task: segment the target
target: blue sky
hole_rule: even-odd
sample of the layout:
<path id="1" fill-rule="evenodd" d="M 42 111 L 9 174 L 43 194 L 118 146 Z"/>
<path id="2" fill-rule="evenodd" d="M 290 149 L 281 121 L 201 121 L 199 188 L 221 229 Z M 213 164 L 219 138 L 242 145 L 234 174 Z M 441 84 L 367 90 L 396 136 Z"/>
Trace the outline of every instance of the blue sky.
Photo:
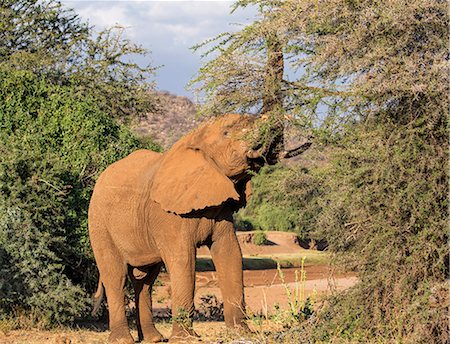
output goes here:
<path id="1" fill-rule="evenodd" d="M 157 89 L 170 91 L 175 94 L 188 96 L 193 99 L 193 94 L 185 89 L 186 84 L 195 74 L 201 65 L 202 61 L 199 53 L 194 54 L 189 48 L 224 31 L 231 31 L 239 29 L 236 23 L 241 24 L 250 23 L 254 18 L 257 11 L 253 8 L 249 8 L 230 14 L 233 1 L 109 1 L 105 0 L 87 1 L 62 0 L 63 4 L 75 10 L 78 14 L 98 31 L 117 24 L 127 27 L 126 34 L 133 42 L 141 45 L 152 52 L 144 59 L 140 58 L 136 61 L 144 65 L 150 63 L 154 66 L 162 66 L 156 74 Z"/>

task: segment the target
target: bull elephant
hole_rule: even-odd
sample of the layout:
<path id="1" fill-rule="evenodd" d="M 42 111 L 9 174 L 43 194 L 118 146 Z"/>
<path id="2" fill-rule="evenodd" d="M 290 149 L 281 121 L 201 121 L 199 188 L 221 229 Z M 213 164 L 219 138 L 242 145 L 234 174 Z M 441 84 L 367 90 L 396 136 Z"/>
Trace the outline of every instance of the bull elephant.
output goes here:
<path id="1" fill-rule="evenodd" d="M 89 208 L 89 233 L 92 247 L 100 275 L 96 297 L 99 301 L 105 289 L 109 308 L 110 342 L 134 343 L 129 331 L 124 309 L 124 286 L 128 274 L 135 290 L 137 321 L 139 339 L 154 342 L 162 340 L 162 336 L 153 324 L 151 288 L 159 273 L 164 263 L 171 278 L 173 326 L 171 338 L 194 335 L 192 322 L 178 321 L 176 316 L 183 312 L 191 319 L 194 309 L 195 265 L 197 247 L 204 244 L 209 247 L 217 273 L 224 304 L 225 324 L 230 327 L 245 327 L 244 318 L 245 307 L 243 289 L 242 256 L 233 225 L 231 214 L 244 205 L 249 194 L 250 171 L 259 169 L 265 161 L 262 150 L 253 150 L 245 136 L 254 127 L 255 117 L 231 114 L 213 119 L 178 141 L 170 150 L 163 154 L 141 149 L 108 167 L 100 176 L 94 189 Z"/>

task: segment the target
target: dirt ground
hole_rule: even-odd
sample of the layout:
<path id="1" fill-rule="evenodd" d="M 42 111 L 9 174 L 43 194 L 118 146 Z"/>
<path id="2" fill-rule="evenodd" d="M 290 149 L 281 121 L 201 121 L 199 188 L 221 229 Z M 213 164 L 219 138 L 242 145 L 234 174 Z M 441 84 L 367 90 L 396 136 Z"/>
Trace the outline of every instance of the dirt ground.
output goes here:
<path id="1" fill-rule="evenodd" d="M 266 315 L 272 313 L 276 304 L 282 309 L 286 309 L 289 302 L 289 292 L 293 296 L 300 286 L 305 297 L 310 297 L 317 301 L 323 296 L 332 292 L 348 288 L 357 282 L 355 275 L 336 272 L 331 273 L 325 253 L 302 249 L 296 241 L 296 237 L 292 233 L 268 232 L 269 245 L 258 246 L 251 243 L 251 233 L 245 232 L 238 235 L 244 258 L 244 267 L 246 260 L 252 270 L 244 270 L 244 286 L 246 303 L 250 313 Z M 95 344 L 106 343 L 109 332 L 104 330 L 68 329 L 47 331 L 29 330 L 16 330 L 5 333 L 0 330 L 0 344 L 42 344 L 46 343 L 63 344 Z M 154 315 L 167 318 L 170 307 L 170 276 L 166 273 L 160 273 L 158 286 L 154 286 L 153 301 Z M 207 295 L 214 295 L 221 301 L 221 295 L 215 271 L 198 271 L 196 275 L 196 288 L 195 303 L 197 308 L 202 305 L 201 297 Z M 194 322 L 194 329 L 202 338 L 201 343 L 208 343 L 217 342 L 217 338 L 227 338 L 228 334 L 223 322 L 208 322 Z M 264 264 L 251 267 L 252 259 L 264 258 L 263 262 L 282 259 L 295 266 L 306 256 L 304 271 L 306 275 L 306 279 L 302 284 L 298 283 L 300 267 L 287 267 L 281 269 L 284 280 L 280 277 L 280 272 L 269 264 L 268 268 L 264 268 Z M 166 321 L 159 321 L 156 326 L 166 338 L 170 335 L 171 325 Z M 198 254 L 205 259 L 210 259 L 208 248 L 203 247 L 198 250 Z M 134 330 L 133 335 L 137 339 L 137 334 Z M 236 339 L 236 333 L 230 339 Z M 192 343 L 198 342 L 192 339 Z"/>
<path id="2" fill-rule="evenodd" d="M 293 292 L 300 287 L 299 278 L 299 268 L 283 268 L 281 270 L 284 276 L 284 284 L 281 280 L 278 269 L 260 270 L 248 270 L 244 271 L 244 289 L 246 304 L 249 309 L 254 313 L 266 312 L 272 310 L 276 303 L 282 308 L 288 307 L 287 286 Z M 349 287 L 356 283 L 356 278 L 351 274 L 335 274 L 332 276 L 328 266 L 306 266 L 304 269 L 306 273 L 306 280 L 303 284 L 305 297 L 314 297 L 318 298 L 335 290 L 341 290 Z M 196 289 L 195 302 L 197 307 L 200 305 L 202 296 L 214 294 L 221 301 L 221 295 L 216 274 L 215 272 L 197 272 L 196 277 Z M 167 316 L 170 305 L 170 280 L 168 275 L 163 273 L 160 278 L 164 286 L 156 286 L 153 296 L 154 313 L 160 316 Z"/>
<path id="3" fill-rule="evenodd" d="M 106 344 L 108 339 L 109 331 L 98 331 L 81 329 L 75 330 L 69 330 L 65 329 L 61 330 L 44 331 L 40 330 L 23 330 L 11 331 L 6 334 L 0 333 L 0 344 Z M 241 336 L 237 333 L 233 333 L 226 329 L 223 322 L 195 322 L 194 328 L 199 337 L 198 339 L 192 338 L 184 343 L 196 343 L 200 344 L 213 343 L 218 343 L 216 339 L 221 338 L 222 342 L 227 339 L 231 342 Z M 171 331 L 171 324 L 164 322 L 158 322 L 156 325 L 157 328 L 165 338 L 169 338 Z M 131 334 L 137 341 L 137 331 L 132 330 Z M 240 343 L 250 344 L 250 341 L 241 341 Z"/>

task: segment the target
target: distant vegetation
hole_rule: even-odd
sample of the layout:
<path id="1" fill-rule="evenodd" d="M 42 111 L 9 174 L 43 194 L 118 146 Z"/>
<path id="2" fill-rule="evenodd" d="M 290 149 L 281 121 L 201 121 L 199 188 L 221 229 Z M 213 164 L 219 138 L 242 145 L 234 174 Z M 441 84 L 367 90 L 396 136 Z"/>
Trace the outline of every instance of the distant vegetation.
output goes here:
<path id="1" fill-rule="evenodd" d="M 65 9 L 56 1 L 4 1 L 0 6 L 1 29 L 0 42 L 0 320 L 12 322 L 12 326 L 51 326 L 57 324 L 71 323 L 75 318 L 86 316 L 90 309 L 90 296 L 95 288 L 97 276 L 87 233 L 87 213 L 90 195 L 96 178 L 105 167 L 139 147 L 157 150 L 158 146 L 149 140 L 144 144 L 126 127 L 115 120 L 125 122 L 141 113 L 152 110 L 155 106 L 148 92 L 152 85 L 142 82 L 153 69 L 121 62 L 127 54 L 144 53 L 142 49 L 121 38 L 121 29 L 111 29 L 97 35 L 72 12 Z"/>
<path id="2" fill-rule="evenodd" d="M 252 239 L 253 244 L 258 245 L 266 245 L 268 242 L 267 236 L 265 231 L 260 230 L 254 232 Z"/>
<path id="3" fill-rule="evenodd" d="M 323 195 L 323 188 L 317 175 L 313 175 L 311 171 L 298 165 L 293 167 L 277 166 L 264 167 L 261 172 L 252 179 L 253 194 L 248 205 L 236 214 L 236 220 L 238 224 L 245 223 L 252 228 L 263 230 L 274 230 L 295 232 L 302 239 L 320 239 L 316 234 L 317 220 L 322 208 L 319 202 Z"/>
<path id="4" fill-rule="evenodd" d="M 204 112 L 252 111 L 266 116 L 269 123 L 278 123 L 279 127 L 297 127 L 303 136 L 314 135 L 316 149 L 326 151 L 327 163 L 315 166 L 272 167 L 263 169 L 254 180 L 253 200 L 237 215 L 238 223 L 263 229 L 284 229 L 326 240 L 338 263 L 358 271 L 359 284 L 331 298 L 313 321 L 303 322 L 284 336 L 286 342 L 369 342 L 444 343 L 448 338 L 448 225 L 448 138 L 447 133 L 449 82 L 448 77 L 448 18 L 446 1 L 421 0 L 407 3 L 399 0 L 376 2 L 363 0 L 303 1 L 275 1 L 241 0 L 235 2 L 234 10 L 255 4 L 260 12 L 256 20 L 235 33 L 225 33 L 196 47 L 213 56 L 201 69 L 192 85 L 206 94 Z M 287 62 L 299 72 L 288 79 L 283 69 Z"/>

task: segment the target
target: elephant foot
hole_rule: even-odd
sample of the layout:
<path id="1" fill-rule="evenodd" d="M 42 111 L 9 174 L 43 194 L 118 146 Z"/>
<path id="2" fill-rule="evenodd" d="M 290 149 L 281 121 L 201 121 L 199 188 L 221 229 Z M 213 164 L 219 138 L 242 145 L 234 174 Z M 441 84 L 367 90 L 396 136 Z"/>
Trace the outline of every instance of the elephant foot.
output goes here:
<path id="1" fill-rule="evenodd" d="M 162 334 L 153 326 L 150 326 L 142 328 L 144 342 L 149 343 L 155 343 L 162 342 L 165 340 Z"/>
<path id="2" fill-rule="evenodd" d="M 245 321 L 242 322 L 233 326 L 233 328 L 234 330 L 241 334 L 248 334 L 253 332 L 251 330 Z"/>
<path id="3" fill-rule="evenodd" d="M 173 325 L 172 333 L 171 337 L 169 339 L 169 343 L 189 343 L 201 341 L 199 335 L 194 331 L 192 327 L 188 328 L 186 328 L 177 324 Z"/>
<path id="4" fill-rule="evenodd" d="M 237 332 L 242 333 L 250 333 L 252 332 L 248 326 L 247 322 L 242 318 L 240 319 L 231 321 L 227 321 L 227 319 L 225 319 L 225 323 L 226 327 Z"/>
<path id="5" fill-rule="evenodd" d="M 135 342 L 129 331 L 128 327 L 122 327 L 118 328 L 112 329 L 108 339 L 108 343 L 113 344 L 134 344 Z"/>
<path id="6" fill-rule="evenodd" d="M 195 336 L 189 335 L 172 335 L 169 339 L 169 343 L 194 343 L 201 342 L 201 341 L 200 337 L 196 334 Z"/>

